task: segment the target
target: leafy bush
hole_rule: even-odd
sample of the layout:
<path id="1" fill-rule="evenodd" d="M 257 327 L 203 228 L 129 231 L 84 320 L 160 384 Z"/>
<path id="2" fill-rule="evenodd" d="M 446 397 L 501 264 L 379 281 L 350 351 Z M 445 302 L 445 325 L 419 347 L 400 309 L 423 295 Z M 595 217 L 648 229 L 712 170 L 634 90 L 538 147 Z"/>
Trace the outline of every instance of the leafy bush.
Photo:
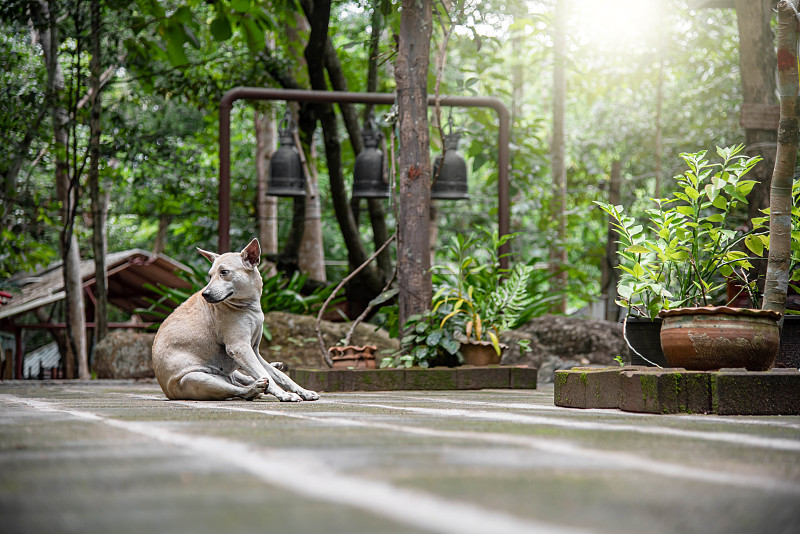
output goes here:
<path id="1" fill-rule="evenodd" d="M 723 162 L 711 164 L 705 159 L 706 151 L 680 154 L 688 166 L 687 171 L 675 177 L 676 187 L 670 198 L 656 199 L 657 208 L 646 211 L 651 223 L 647 229 L 623 211 L 623 207 L 600 202 L 594 202 L 611 216 L 618 236 L 621 277 L 618 284 L 619 304 L 653 318 L 660 310 L 685 306 L 709 306 L 724 290 L 726 277 L 738 278 L 749 290 L 754 290 L 755 282 L 747 278 L 746 271 L 752 268 L 749 255 L 739 248 L 743 244 L 758 257 L 769 242 L 765 233 L 737 231 L 729 228 L 734 210 L 748 203 L 746 197 L 756 182 L 742 179 L 761 158 L 739 155 L 744 145 L 716 149 Z"/>

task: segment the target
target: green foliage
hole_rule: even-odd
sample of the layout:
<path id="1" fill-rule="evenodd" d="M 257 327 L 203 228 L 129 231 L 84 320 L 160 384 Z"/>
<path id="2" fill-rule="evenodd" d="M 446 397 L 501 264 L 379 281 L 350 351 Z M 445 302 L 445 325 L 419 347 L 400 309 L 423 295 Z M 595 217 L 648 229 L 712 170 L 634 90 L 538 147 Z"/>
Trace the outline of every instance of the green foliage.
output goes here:
<path id="1" fill-rule="evenodd" d="M 600 202 L 595 203 L 611 216 L 618 236 L 621 277 L 618 284 L 619 304 L 635 310 L 642 315 L 655 317 L 660 310 L 684 306 L 707 306 L 725 289 L 725 277 L 736 277 L 750 287 L 755 281 L 748 281 L 745 272 L 752 267 L 748 254 L 738 249 L 742 243 L 757 256 L 762 252 L 768 237 L 762 233 L 744 232 L 730 229 L 733 214 L 738 207 L 748 204 L 745 196 L 756 182 L 742 179 L 760 159 L 739 155 L 744 145 L 716 150 L 722 162 L 713 164 L 705 159 L 706 151 L 680 154 L 689 169 L 675 178 L 675 191 L 667 198 L 654 200 L 658 208 L 647 210 L 651 225 L 647 229 L 623 211 L 623 207 Z"/>
<path id="2" fill-rule="evenodd" d="M 501 267 L 498 249 L 517 234 L 510 234 L 499 237 L 496 233 L 488 234 L 489 244 L 483 244 L 475 237 L 466 237 L 460 234 L 452 238 L 448 248 L 453 263 L 434 267 L 440 276 L 435 284 L 435 293 L 433 297 L 433 310 L 437 311 L 442 306 L 451 304 L 452 310 L 441 320 L 442 327 L 452 318 L 459 315 L 465 316 L 464 335 L 467 341 L 489 340 L 500 355 L 499 335 L 517 325 L 520 317 L 533 302 L 528 292 L 527 284 L 533 270 L 532 266 L 518 263 L 510 271 Z"/>
<path id="3" fill-rule="evenodd" d="M 454 321 L 443 324 L 445 310 L 441 309 L 436 311 L 426 310 L 423 314 L 411 315 L 404 326 L 404 336 L 401 340 L 401 347 L 397 353 L 382 360 L 380 368 L 419 366 L 425 368 L 436 366 L 455 366 L 463 363 L 463 358 L 459 352 L 460 342 L 456 337 L 458 332 L 463 326 Z"/>

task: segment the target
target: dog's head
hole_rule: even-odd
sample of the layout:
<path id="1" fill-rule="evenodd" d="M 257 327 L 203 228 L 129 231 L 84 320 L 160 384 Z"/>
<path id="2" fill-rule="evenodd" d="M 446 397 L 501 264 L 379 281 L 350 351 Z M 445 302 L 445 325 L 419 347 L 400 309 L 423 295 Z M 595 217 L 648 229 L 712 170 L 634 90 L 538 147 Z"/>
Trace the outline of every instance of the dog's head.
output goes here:
<path id="1" fill-rule="evenodd" d="M 218 254 L 200 249 L 196 249 L 213 264 L 209 272 L 210 280 L 202 292 L 203 298 L 210 303 L 218 303 L 229 299 L 234 300 L 260 300 L 263 284 L 260 272 L 258 270 L 261 249 L 257 239 L 253 239 L 240 253 L 230 253 Z"/>

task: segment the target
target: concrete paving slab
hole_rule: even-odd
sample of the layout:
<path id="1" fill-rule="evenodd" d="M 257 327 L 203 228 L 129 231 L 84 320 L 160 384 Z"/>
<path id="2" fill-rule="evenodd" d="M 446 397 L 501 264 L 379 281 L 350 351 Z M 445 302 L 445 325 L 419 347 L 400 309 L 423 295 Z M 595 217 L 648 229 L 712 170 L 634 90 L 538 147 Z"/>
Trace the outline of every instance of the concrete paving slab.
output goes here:
<path id="1" fill-rule="evenodd" d="M 800 417 L 653 415 L 598 409 L 573 409 L 554 406 L 552 386 L 534 390 L 412 391 L 328 393 L 315 403 L 281 403 L 274 401 L 187 402 L 166 400 L 155 382 L 96 381 L 35 383 L 7 381 L 0 388 L 0 533 L 74 532 L 83 534 L 115 532 L 270 533 L 562 533 L 575 532 L 620 533 L 752 532 L 793 533 L 800 531 Z"/>

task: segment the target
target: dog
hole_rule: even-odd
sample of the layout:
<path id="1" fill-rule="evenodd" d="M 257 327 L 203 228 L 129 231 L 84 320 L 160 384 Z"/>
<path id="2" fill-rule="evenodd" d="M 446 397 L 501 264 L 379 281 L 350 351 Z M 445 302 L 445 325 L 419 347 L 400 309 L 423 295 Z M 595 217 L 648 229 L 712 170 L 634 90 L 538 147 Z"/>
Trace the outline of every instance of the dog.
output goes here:
<path id="1" fill-rule="evenodd" d="M 258 268 L 261 250 L 257 239 L 253 239 L 240 253 L 217 254 L 197 248 L 198 252 L 212 263 L 208 285 L 193 295 L 171 313 L 159 328 L 153 343 L 153 368 L 158 382 L 167 398 L 175 400 L 223 400 L 235 398 L 254 400 L 267 393 L 275 396 L 281 401 L 319 400 L 318 393 L 300 387 L 278 368 L 268 363 L 259 355 L 258 346 L 261 338 L 264 317 L 260 304 L 263 282 Z"/>

